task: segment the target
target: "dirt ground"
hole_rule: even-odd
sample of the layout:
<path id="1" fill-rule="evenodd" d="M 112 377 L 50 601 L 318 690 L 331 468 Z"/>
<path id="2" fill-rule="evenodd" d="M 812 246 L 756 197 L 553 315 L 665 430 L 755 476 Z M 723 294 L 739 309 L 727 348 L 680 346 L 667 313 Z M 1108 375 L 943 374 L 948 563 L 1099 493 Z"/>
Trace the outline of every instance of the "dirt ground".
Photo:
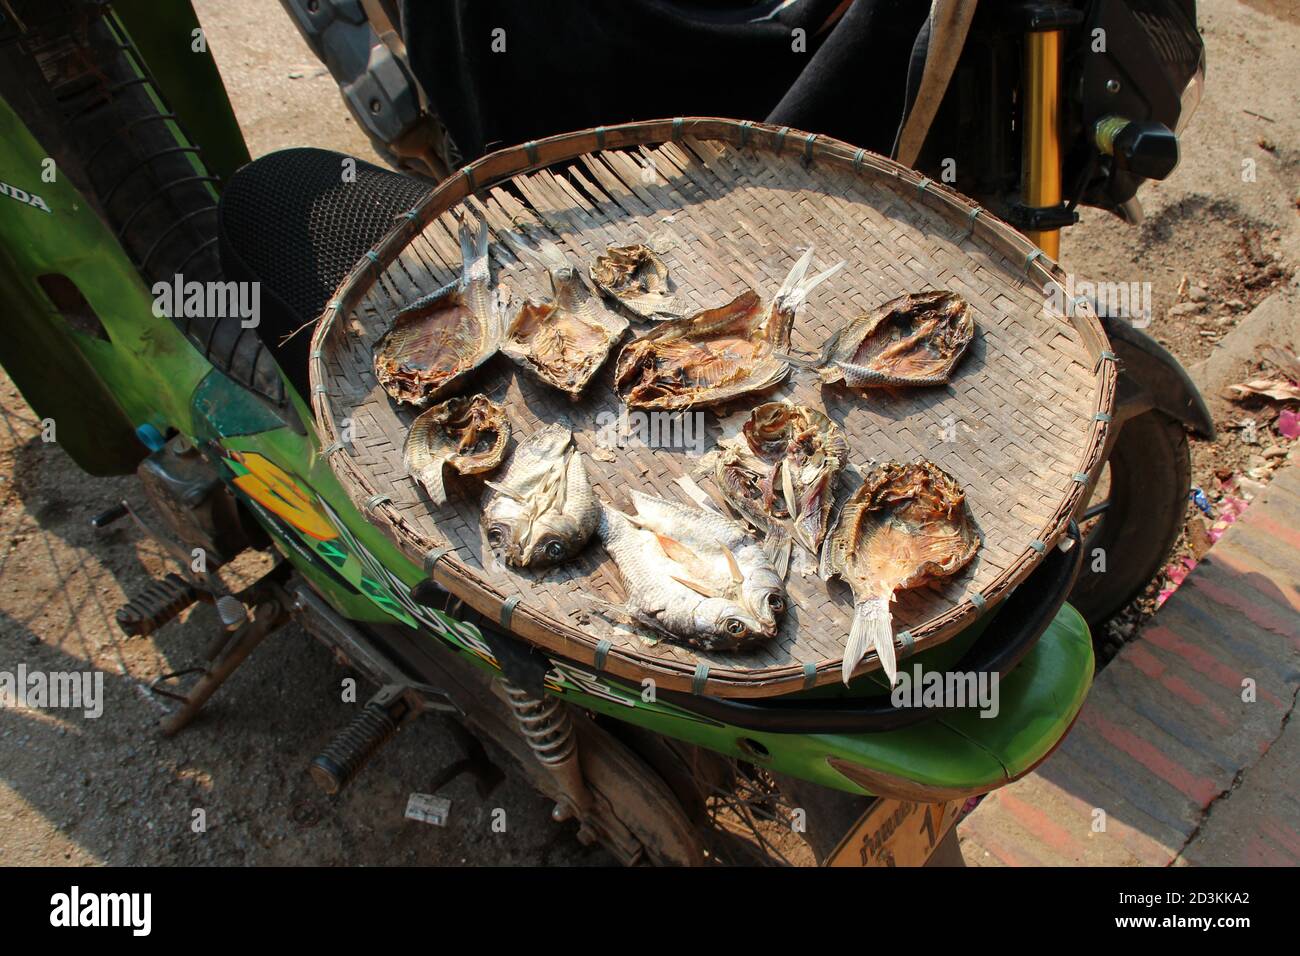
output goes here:
<path id="1" fill-rule="evenodd" d="M 469 778 L 458 778 L 439 791 L 455 801 L 448 826 L 441 829 L 402 819 L 408 793 L 421 790 L 461 753 L 435 722 L 418 723 L 382 753 L 352 789 L 336 800 L 323 797 L 305 774 L 308 762 L 353 712 L 339 697 L 343 672 L 311 638 L 292 627 L 270 639 L 222 690 L 199 723 L 173 740 L 162 740 L 155 726 L 165 706 L 146 690 L 150 680 L 194 664 L 212 626 L 200 610 L 149 639 L 123 639 L 112 616 L 128 595 L 169 568 L 159 551 L 124 522 L 98 532 L 88 519 L 134 491 L 132 479 L 93 480 L 77 471 L 56 444 L 41 441 L 38 422 L 6 377 L 0 380 L 0 671 L 98 668 L 105 673 L 105 715 L 95 721 L 51 711 L 0 708 L 0 864 L 601 864 L 609 857 L 578 845 L 571 827 L 551 823 L 548 805 L 513 771 L 487 800 L 479 799 Z M 1168 182 L 1144 189 L 1145 223 L 1131 228 L 1091 209 L 1064 240 L 1062 259 L 1079 279 L 1152 283 L 1153 333 L 1187 365 L 1203 357 L 1249 309 L 1292 273 L 1300 257 L 1297 47 L 1300 29 L 1293 2 L 1204 0 L 1198 5 L 1210 63 L 1205 99 L 1183 138 L 1183 163 Z M 336 88 L 277 5 L 261 0 L 197 0 L 195 4 L 254 156 L 289 145 L 326 146 L 378 161 L 343 106 Z M 1194 483 L 1207 485 L 1225 461 L 1248 466 L 1259 449 L 1243 448 L 1231 429 L 1216 444 L 1196 447 Z M 507 832 L 493 833 L 489 818 L 498 806 L 507 810 Z M 1215 413 L 1225 424 L 1238 412 L 1219 402 Z M 206 830 L 194 832 L 195 809 L 205 811 Z M 1204 289 L 1204 302 L 1193 303 L 1188 290 Z M 1254 181 L 1243 181 L 1243 163 L 1254 168 Z"/>

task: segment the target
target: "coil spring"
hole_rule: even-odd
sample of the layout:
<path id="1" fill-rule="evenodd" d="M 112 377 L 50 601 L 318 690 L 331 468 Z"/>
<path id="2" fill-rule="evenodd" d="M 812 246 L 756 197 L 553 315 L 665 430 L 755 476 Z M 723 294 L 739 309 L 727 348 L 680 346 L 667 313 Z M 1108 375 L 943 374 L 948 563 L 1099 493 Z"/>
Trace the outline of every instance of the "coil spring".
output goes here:
<path id="1" fill-rule="evenodd" d="M 503 681 L 508 702 L 513 711 L 522 733 L 537 758 L 543 765 L 552 766 L 564 763 L 571 758 L 575 751 L 575 742 L 572 722 L 561 702 L 553 697 L 536 698 L 509 682 Z"/>
<path id="2" fill-rule="evenodd" d="M 396 734 L 398 725 L 385 709 L 373 704 L 367 704 L 341 732 L 329 743 L 311 765 L 311 773 L 325 792 L 331 794 L 339 792 L 359 771 L 375 752 Z"/>

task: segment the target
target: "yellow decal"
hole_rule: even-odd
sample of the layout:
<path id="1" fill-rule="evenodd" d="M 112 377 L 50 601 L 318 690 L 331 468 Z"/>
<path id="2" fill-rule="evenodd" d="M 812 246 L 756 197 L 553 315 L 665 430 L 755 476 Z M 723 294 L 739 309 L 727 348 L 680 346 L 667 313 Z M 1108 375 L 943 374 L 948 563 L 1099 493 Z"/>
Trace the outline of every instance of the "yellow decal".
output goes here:
<path id="1" fill-rule="evenodd" d="M 234 477 L 234 484 L 260 504 L 304 533 L 319 540 L 327 541 L 338 537 L 338 533 L 317 505 L 313 495 L 301 488 L 290 475 L 256 452 L 242 452 L 228 451 L 229 456 L 247 469 L 248 473 Z"/>

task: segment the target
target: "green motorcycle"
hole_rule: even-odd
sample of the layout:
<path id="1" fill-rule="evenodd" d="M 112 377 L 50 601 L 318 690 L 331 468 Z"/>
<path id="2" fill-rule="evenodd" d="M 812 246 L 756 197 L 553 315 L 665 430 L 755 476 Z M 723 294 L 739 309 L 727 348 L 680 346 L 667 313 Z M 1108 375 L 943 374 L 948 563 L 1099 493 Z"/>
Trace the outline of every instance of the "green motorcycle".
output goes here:
<path id="1" fill-rule="evenodd" d="M 912 659 L 928 669 L 1000 674 L 1000 712 L 988 720 L 971 708 L 900 709 L 871 674 L 844 690 L 813 689 L 750 702 L 644 688 L 532 647 L 437 585 L 358 510 L 327 465 L 306 399 L 308 332 L 285 338 L 321 313 L 341 279 L 432 187 L 425 181 L 354 161 L 352 179 L 339 183 L 340 155 L 309 149 L 283 151 L 252 164 L 190 5 L 11 0 L 0 5 L 0 268 L 9 301 L 0 361 L 38 416 L 58 422 L 59 443 L 91 475 L 137 474 L 149 508 L 120 505 L 95 518 L 100 526 L 130 515 L 176 557 L 180 571 L 152 584 L 117 614 L 127 634 L 149 634 L 198 601 L 213 602 L 226 628 L 206 649 L 207 664 L 161 727 L 167 735 L 180 730 L 263 639 L 293 619 L 380 688 L 309 767 L 325 792 L 336 793 L 407 723 L 432 710 L 510 757 L 556 805 L 556 820 L 576 819 L 580 840 L 600 843 L 623 863 L 922 861 L 934 854 L 968 800 L 1016 779 L 1043 761 L 1068 730 L 1089 689 L 1095 659 L 1087 621 L 1065 601 L 1074 587 L 1100 616 L 1143 585 L 1154 569 L 1145 555 L 1132 570 L 1113 568 L 1102 597 L 1098 577 L 1079 570 L 1100 526 L 1131 534 L 1138 482 L 1154 448 L 1170 455 L 1169 509 L 1186 500 L 1186 426 L 1212 431 L 1203 406 L 1172 359 L 1127 325 L 1111 341 L 1132 373 L 1122 380 L 1120 417 L 1128 421 L 1113 444 L 1109 501 L 1094 503 L 1071 531 L 1076 547 L 1052 550 L 1014 593 L 958 636 Z M 425 111 L 422 123 L 376 134 L 396 161 L 429 176 L 443 174 L 458 161 L 454 147 Z M 228 572 L 249 549 L 276 555 L 273 569 L 250 583 Z M 1171 539 L 1163 528 L 1139 548 L 1161 558 Z M 361 21 L 374 40 L 386 33 L 379 23 Z M 1106 524 L 1107 507 L 1131 516 Z M 914 813 L 921 826 L 898 825 Z"/>

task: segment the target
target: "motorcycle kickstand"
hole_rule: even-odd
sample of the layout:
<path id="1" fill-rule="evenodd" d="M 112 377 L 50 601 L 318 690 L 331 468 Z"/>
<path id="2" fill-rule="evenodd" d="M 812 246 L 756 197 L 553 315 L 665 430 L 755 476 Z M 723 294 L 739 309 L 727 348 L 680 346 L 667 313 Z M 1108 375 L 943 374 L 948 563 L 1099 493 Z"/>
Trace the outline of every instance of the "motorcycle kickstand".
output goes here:
<path id="1" fill-rule="evenodd" d="M 200 677 L 184 696 L 180 708 L 160 720 L 161 733 L 167 737 L 173 736 L 189 724 L 205 704 L 265 638 L 287 620 L 289 614 L 281 603 L 273 597 L 258 604 L 251 619 L 236 630 L 225 643 L 218 658 L 209 663 Z"/>

